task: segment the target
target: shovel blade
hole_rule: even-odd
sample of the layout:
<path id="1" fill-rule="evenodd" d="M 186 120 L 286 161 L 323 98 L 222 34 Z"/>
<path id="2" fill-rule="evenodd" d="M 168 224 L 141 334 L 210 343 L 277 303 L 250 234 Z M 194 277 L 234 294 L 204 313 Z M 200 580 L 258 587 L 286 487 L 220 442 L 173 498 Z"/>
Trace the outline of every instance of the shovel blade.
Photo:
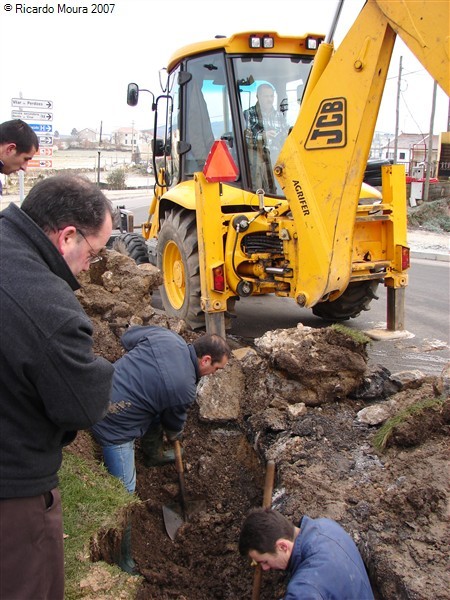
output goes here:
<path id="1" fill-rule="evenodd" d="M 177 504 L 170 505 L 163 505 L 163 517 L 166 530 L 171 540 L 174 540 L 177 532 L 180 527 L 184 522 L 182 514 L 181 506 Z"/>
<path id="2" fill-rule="evenodd" d="M 187 521 L 190 516 L 205 509 L 206 503 L 203 498 L 198 497 L 197 499 L 186 501 L 185 514 L 183 518 L 183 512 L 181 504 L 175 503 L 163 506 L 163 516 L 165 527 L 170 539 L 174 540 L 177 532 L 181 525 Z"/>

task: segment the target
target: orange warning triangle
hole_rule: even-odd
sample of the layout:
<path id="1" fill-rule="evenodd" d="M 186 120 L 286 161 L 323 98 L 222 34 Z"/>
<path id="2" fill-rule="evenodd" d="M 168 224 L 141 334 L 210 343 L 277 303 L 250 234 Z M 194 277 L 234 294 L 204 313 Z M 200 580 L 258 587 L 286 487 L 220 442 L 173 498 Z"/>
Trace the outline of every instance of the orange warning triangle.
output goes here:
<path id="1" fill-rule="evenodd" d="M 208 182 L 231 181 L 236 181 L 239 173 L 238 169 L 230 153 L 226 142 L 222 140 L 214 141 L 203 170 L 203 174 Z"/>

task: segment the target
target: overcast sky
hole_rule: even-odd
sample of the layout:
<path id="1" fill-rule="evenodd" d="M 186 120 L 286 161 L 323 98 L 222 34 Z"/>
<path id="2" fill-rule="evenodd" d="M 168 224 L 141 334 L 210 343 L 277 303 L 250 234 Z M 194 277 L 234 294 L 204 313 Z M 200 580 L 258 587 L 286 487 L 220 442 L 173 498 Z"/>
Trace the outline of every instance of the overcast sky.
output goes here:
<path id="1" fill-rule="evenodd" d="M 119 0 L 99 5 L 113 12 L 93 15 L 93 3 L 83 0 L 66 2 L 67 7 L 87 8 L 88 13 L 68 14 L 58 13 L 58 2 L 38 0 L 6 3 L 2 0 L 0 7 L 0 48 L 1 64 L 0 109 L 1 121 L 12 119 L 12 97 L 53 101 L 53 129 L 65 134 L 88 127 L 98 131 L 102 121 L 104 134 L 121 127 L 151 128 L 150 95 L 143 94 L 137 107 L 131 108 L 126 105 L 126 86 L 132 81 L 159 94 L 158 73 L 175 50 L 190 43 L 211 39 L 218 34 L 229 35 L 235 32 L 259 29 L 273 30 L 283 35 L 301 35 L 308 32 L 328 34 L 338 0 L 168 0 Z M 429 133 L 433 90 L 433 80 L 402 43 L 397 40 L 376 130 L 394 133 L 395 129 L 399 59 L 403 57 L 403 74 L 401 88 L 399 130 L 408 133 Z M 335 38 L 337 46 L 363 5 L 363 0 L 346 0 Z M 438 88 L 434 126 L 434 133 L 447 130 L 448 97 Z M 52 9 L 53 13 L 22 13 L 18 7 Z"/>

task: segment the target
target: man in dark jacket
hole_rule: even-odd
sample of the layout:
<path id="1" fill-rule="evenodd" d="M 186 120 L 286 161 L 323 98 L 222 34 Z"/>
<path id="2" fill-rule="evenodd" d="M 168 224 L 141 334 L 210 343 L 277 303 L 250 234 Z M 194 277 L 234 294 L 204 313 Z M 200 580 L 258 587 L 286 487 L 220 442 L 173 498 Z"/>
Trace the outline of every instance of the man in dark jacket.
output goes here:
<path id="1" fill-rule="evenodd" d="M 90 427 L 105 415 L 109 404 L 113 367 L 108 361 L 93 354 L 92 325 L 73 292 L 79 287 L 76 276 L 100 258 L 98 254 L 109 238 L 112 230 L 112 206 L 95 184 L 78 177 L 58 176 L 48 178 L 35 185 L 19 208 L 13 204 L 0 213 L 0 489 L 0 598 L 11 600 L 62 600 L 64 596 L 64 569 L 62 515 L 57 473 L 62 461 L 62 448 L 75 438 L 77 430 Z"/>
<path id="2" fill-rule="evenodd" d="M 312 519 L 304 515 L 297 528 L 285 516 L 272 509 L 256 509 L 247 516 L 242 527 L 239 542 L 239 550 L 242 555 L 247 555 L 265 571 L 272 569 L 287 570 L 290 578 L 284 600 L 324 600 L 373 600 L 374 597 L 363 561 L 353 540 L 337 522 L 326 518 Z"/>
<path id="3" fill-rule="evenodd" d="M 39 142 L 36 134 L 27 123 L 19 119 L 14 119 L 0 124 L 0 173 L 7 175 L 14 173 L 21 170 L 26 171 L 29 162 L 37 151 L 39 147 Z M 0 179 L 0 197 L 2 194 L 2 183 Z"/>
<path id="4" fill-rule="evenodd" d="M 162 453 L 163 429 L 170 442 L 180 437 L 187 417 L 187 410 L 195 400 L 197 383 L 202 376 L 213 373 L 227 365 L 230 349 L 226 341 L 219 336 L 206 334 L 198 338 L 191 344 L 187 344 L 181 336 L 163 327 L 131 327 L 120 339 L 127 353 L 115 363 L 111 403 L 107 416 L 92 428 L 92 433 L 102 448 L 105 465 L 110 473 L 120 479 L 131 494 L 135 491 L 136 477 L 134 454 L 135 439 L 142 438 L 141 445 L 145 455 L 147 466 L 155 466 L 174 461 L 173 453 Z"/>
<path id="5" fill-rule="evenodd" d="M 111 404 L 107 416 L 92 428 L 92 433 L 101 446 L 105 465 L 109 472 L 122 481 L 128 492 L 135 493 L 136 477 L 134 447 L 136 439 L 141 438 L 141 447 L 144 453 L 146 466 L 157 466 L 174 461 L 173 451 L 162 452 L 164 430 L 169 442 L 180 438 L 187 418 L 187 411 L 196 398 L 197 383 L 202 376 L 211 374 L 226 366 L 231 352 L 227 343 L 221 336 L 205 334 L 188 345 L 181 336 L 165 328 L 153 326 L 131 328 L 120 338 L 127 353 L 115 363 Z M 131 550 L 131 520 L 126 525 L 118 555 L 113 559 L 126 572 L 134 574 L 136 569 Z"/>

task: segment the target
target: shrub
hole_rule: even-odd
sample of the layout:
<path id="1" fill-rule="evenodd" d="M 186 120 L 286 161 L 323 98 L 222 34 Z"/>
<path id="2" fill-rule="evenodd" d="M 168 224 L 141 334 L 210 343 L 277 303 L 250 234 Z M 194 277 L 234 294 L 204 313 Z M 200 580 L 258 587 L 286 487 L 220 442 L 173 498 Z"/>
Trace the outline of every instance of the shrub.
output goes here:
<path id="1" fill-rule="evenodd" d="M 124 168 L 118 168 L 108 173 L 107 178 L 108 188 L 111 190 L 122 190 L 126 189 L 126 172 Z"/>

